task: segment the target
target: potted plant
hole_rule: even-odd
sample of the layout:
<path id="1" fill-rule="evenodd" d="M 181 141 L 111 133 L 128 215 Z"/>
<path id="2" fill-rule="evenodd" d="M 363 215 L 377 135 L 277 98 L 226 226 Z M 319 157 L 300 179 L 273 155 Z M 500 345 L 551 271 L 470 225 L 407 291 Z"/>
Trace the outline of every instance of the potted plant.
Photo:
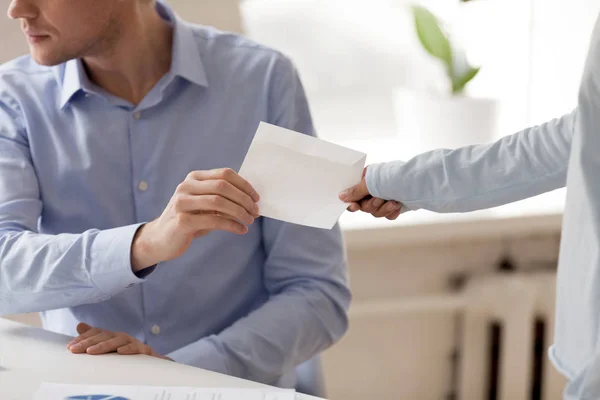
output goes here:
<path id="1" fill-rule="evenodd" d="M 447 83 L 446 90 L 442 93 L 435 93 L 398 90 L 394 96 L 397 124 L 401 135 L 416 137 L 418 145 L 423 148 L 453 148 L 469 144 L 482 143 L 494 140 L 496 135 L 497 117 L 497 104 L 495 100 L 471 97 L 465 94 L 465 89 L 478 74 L 481 68 L 470 65 L 463 49 L 444 28 L 439 19 L 425 7 L 416 5 L 411 7 L 416 33 L 420 44 L 426 53 L 438 61 L 443 66 Z M 470 0 L 460 0 L 465 3 Z"/>

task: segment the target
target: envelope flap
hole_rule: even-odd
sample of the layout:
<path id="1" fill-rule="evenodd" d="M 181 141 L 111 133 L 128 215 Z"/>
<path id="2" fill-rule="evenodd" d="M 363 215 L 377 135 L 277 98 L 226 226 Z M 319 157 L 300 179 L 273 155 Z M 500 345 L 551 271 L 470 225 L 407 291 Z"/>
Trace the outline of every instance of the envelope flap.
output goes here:
<path id="1" fill-rule="evenodd" d="M 358 151 L 346 148 L 342 146 L 315 138 L 311 136 L 300 134 L 291 130 L 283 128 L 263 122 L 261 122 L 254 140 L 258 143 L 269 143 L 288 148 L 296 152 L 307 155 L 324 159 L 338 163 L 348 165 L 353 165 L 366 159 L 366 155 Z"/>

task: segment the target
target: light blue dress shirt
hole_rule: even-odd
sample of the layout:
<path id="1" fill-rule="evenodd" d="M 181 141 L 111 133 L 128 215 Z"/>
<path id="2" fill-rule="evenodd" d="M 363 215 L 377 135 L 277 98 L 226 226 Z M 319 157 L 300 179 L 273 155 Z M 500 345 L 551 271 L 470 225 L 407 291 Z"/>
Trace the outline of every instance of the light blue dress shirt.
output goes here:
<path id="1" fill-rule="evenodd" d="M 240 37 L 183 22 L 160 2 L 156 9 L 175 26 L 172 67 L 137 107 L 115 97 L 90 82 L 80 61 L 74 60 L 55 67 L 41 67 L 25 56 L 0 67 L 0 314 L 41 311 L 45 328 L 74 336 L 78 321 L 113 331 L 124 331 L 144 341 L 156 351 L 179 362 L 261 382 L 273 383 L 300 363 L 333 344 L 347 330 L 347 310 L 350 300 L 346 262 L 340 229 L 320 230 L 259 218 L 244 237 L 218 231 L 195 241 L 184 257 L 162 264 L 142 278 L 131 273 L 130 246 L 139 224 L 158 218 L 178 185 L 190 171 L 227 167 L 239 170 L 260 120 L 312 135 L 314 131 L 303 88 L 291 62 L 281 54 Z"/>
<path id="2" fill-rule="evenodd" d="M 406 162 L 401 161 L 371 166 L 367 171 L 367 185 L 373 196 L 402 201 L 407 210 L 426 209 L 439 212 L 464 212 L 501 205 L 567 186 L 567 201 L 564 219 L 557 284 L 557 299 L 555 344 L 549 350 L 554 365 L 570 380 L 564 394 L 568 400 L 600 400 L 600 26 L 597 22 L 581 85 L 577 110 L 563 117 L 504 138 L 492 144 L 467 147 L 454 150 L 436 150 L 418 156 Z"/>

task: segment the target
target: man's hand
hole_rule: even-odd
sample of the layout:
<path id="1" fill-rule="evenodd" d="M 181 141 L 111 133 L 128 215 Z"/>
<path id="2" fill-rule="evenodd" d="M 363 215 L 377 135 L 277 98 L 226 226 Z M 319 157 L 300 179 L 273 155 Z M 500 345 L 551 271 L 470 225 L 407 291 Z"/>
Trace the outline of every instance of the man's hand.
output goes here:
<path id="1" fill-rule="evenodd" d="M 97 328 L 94 328 L 84 323 L 80 323 L 77 327 L 78 337 L 72 340 L 67 346 L 68 350 L 75 354 L 81 354 L 86 353 L 92 355 L 97 355 L 116 352 L 122 355 L 128 355 L 143 354 L 163 359 L 170 360 L 170 359 L 154 352 L 149 346 L 144 344 L 135 338 L 125 333 L 115 333 Z"/>
<path id="2" fill-rule="evenodd" d="M 393 201 L 388 201 L 378 198 L 373 198 L 369 192 L 365 179 L 367 168 L 365 168 L 363 172 L 363 177 L 360 183 L 340 194 L 340 199 L 345 202 L 349 203 L 348 210 L 352 212 L 361 211 L 369 213 L 378 218 L 382 218 L 384 217 L 390 220 L 396 220 L 401 213 L 402 206 L 400 203 Z"/>
<path id="3" fill-rule="evenodd" d="M 159 218 L 143 226 L 137 233 L 132 246 L 132 269 L 136 272 L 165 261 L 177 258 L 185 253 L 194 239 L 216 230 L 231 232 L 237 234 L 244 234 L 248 232 L 248 228 L 260 214 L 258 206 L 259 196 L 249 183 L 231 169 L 213 170 L 191 172 L 179 186 L 163 213 Z"/>

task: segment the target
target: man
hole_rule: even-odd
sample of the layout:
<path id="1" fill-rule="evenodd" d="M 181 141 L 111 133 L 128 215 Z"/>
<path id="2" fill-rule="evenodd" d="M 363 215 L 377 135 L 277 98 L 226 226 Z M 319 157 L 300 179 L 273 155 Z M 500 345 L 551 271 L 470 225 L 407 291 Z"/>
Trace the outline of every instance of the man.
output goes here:
<path id="1" fill-rule="evenodd" d="M 427 209 L 440 212 L 463 212 L 500 205 L 566 186 L 568 191 L 564 220 L 557 284 L 557 310 L 555 343 L 549 351 L 555 366 L 570 380 L 563 396 L 570 400 L 600 399 L 600 106 L 600 18 L 594 32 L 580 89 L 578 105 L 575 111 L 561 118 L 502 139 L 490 145 L 474 146 L 453 150 L 438 150 L 420 155 L 405 163 L 397 162 L 369 166 L 364 181 L 339 196 L 350 204 L 351 211 L 363 210 L 379 217 L 396 218 L 405 210 Z M 382 199 L 393 200 L 398 202 L 386 202 Z"/>
<path id="2" fill-rule="evenodd" d="M 334 343 L 348 329 L 346 312 L 350 302 L 345 257 L 339 228 L 329 231 L 306 228 L 259 217 L 259 194 L 235 172 L 241 165 L 260 120 L 313 135 L 314 131 L 304 91 L 294 67 L 283 55 L 244 39 L 180 21 L 166 5 L 150 0 L 13 0 L 7 13 L 20 21 L 32 54 L 0 66 L 0 314 L 45 310 L 41 317 L 46 328 L 67 334 L 81 334 L 68 346 L 73 353 L 144 353 L 260 382 L 283 385 L 282 377 L 296 366 Z"/>

